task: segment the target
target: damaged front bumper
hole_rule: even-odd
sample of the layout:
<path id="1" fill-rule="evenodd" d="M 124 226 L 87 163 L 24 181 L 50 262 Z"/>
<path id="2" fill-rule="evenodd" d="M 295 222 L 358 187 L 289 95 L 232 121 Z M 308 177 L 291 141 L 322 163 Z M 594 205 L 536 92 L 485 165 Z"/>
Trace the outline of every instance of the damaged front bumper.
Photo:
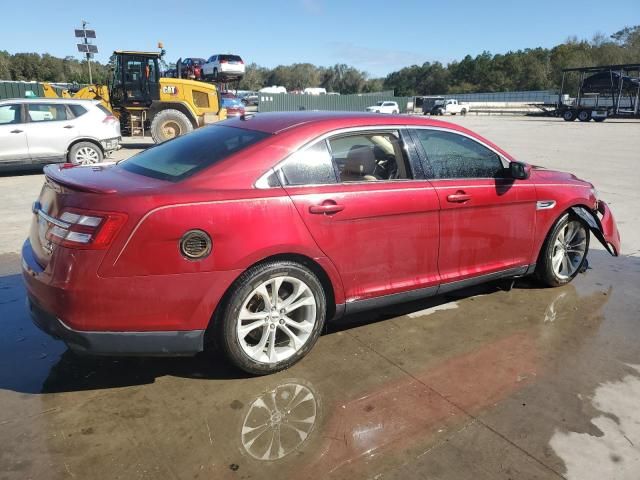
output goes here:
<path id="1" fill-rule="evenodd" d="M 603 201 L 599 200 L 596 205 L 596 209 L 592 211 L 582 206 L 576 206 L 570 209 L 587 224 L 594 235 L 611 255 L 618 256 L 620 252 L 620 235 L 614 218 L 608 205 Z"/>

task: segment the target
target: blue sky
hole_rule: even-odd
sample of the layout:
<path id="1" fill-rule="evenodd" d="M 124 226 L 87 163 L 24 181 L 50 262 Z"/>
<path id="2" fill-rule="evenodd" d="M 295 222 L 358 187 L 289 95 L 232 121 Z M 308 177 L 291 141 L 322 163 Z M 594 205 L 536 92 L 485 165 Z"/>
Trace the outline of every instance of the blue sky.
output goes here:
<path id="1" fill-rule="evenodd" d="M 57 56 L 77 55 L 73 31 L 85 18 L 97 32 L 98 60 L 104 62 L 114 49 L 155 50 L 158 41 L 164 41 L 168 61 L 173 61 L 181 56 L 208 56 L 215 53 L 237 53 L 247 61 L 270 67 L 297 62 L 308 62 L 320 65 L 346 63 L 368 72 L 373 76 L 381 76 L 405 66 L 437 60 L 445 63 L 487 50 L 495 54 L 535 46 L 551 47 L 574 35 L 590 39 L 596 31 L 609 35 L 627 25 L 640 24 L 640 0 L 617 0 L 610 5 L 598 0 L 538 0 L 534 2 L 511 1 L 381 0 L 354 1 L 342 0 L 300 0 L 223 2 L 210 0 L 142 0 L 98 2 L 81 2 L 30 0 L 25 4 L 11 1 L 4 5 L 0 33 L 0 48 L 13 53 L 26 51 L 47 52 Z M 78 5 L 88 5 L 84 14 Z"/>

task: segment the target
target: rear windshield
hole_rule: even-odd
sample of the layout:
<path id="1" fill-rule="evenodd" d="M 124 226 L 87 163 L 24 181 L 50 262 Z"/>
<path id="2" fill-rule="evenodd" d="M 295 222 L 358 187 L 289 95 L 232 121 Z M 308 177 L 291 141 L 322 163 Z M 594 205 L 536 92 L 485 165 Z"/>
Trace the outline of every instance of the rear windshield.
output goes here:
<path id="1" fill-rule="evenodd" d="M 128 171 L 147 176 L 176 182 L 225 159 L 232 154 L 252 145 L 269 136 L 270 134 L 262 132 L 218 125 L 214 125 L 197 130 L 192 133 L 171 140 L 148 149 L 120 163 L 121 167 Z"/>
<path id="2" fill-rule="evenodd" d="M 237 62 L 241 61 L 241 57 L 236 55 L 220 55 L 219 58 L 220 60 L 233 61 L 237 61 Z"/>
<path id="3" fill-rule="evenodd" d="M 204 59 L 200 58 L 194 58 L 193 60 L 192 58 L 193 64 L 197 65 L 201 65 L 205 63 L 206 63 Z"/>

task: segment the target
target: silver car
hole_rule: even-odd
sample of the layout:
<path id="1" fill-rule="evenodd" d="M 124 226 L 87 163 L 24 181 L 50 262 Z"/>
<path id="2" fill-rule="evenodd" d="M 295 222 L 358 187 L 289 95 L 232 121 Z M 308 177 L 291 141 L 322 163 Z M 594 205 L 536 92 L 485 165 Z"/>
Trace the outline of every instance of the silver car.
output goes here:
<path id="1" fill-rule="evenodd" d="M 30 98 L 0 100 L 0 169 L 14 168 L 27 165 L 60 162 L 68 162 L 76 164 L 88 164 L 100 162 L 119 147 L 121 137 L 119 120 L 97 100 Z"/>

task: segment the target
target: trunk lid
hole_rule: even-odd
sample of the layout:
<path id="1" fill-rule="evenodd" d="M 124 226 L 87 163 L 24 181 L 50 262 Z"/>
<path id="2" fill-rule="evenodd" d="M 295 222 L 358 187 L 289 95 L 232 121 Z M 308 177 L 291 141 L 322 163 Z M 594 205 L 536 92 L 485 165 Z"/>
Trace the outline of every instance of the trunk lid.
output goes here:
<path id="1" fill-rule="evenodd" d="M 43 268 L 47 267 L 58 246 L 51 241 L 48 235 L 51 229 L 66 224 L 60 218 L 64 210 L 69 207 L 84 210 L 100 210 L 111 209 L 110 205 L 116 203 L 117 195 L 138 192 L 150 192 L 160 186 L 166 186 L 167 182 L 134 174 L 119 168 L 113 168 L 115 164 L 104 164 L 84 167 L 85 166 L 49 165 L 44 168 L 45 181 L 37 200 L 32 206 L 33 215 L 29 237 L 35 260 Z"/>

